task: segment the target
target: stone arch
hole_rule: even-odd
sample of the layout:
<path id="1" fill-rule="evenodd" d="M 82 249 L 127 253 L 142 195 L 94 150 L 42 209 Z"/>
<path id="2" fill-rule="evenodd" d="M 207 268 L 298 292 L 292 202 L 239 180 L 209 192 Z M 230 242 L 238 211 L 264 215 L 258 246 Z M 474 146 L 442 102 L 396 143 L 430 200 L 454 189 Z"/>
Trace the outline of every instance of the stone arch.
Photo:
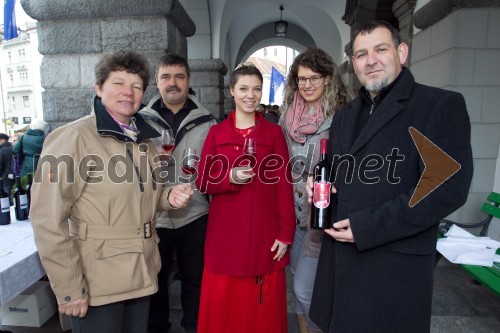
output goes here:
<path id="1" fill-rule="evenodd" d="M 311 36 L 304 30 L 300 27 L 292 23 L 289 23 L 287 37 L 276 37 L 274 31 L 274 23 L 272 22 L 260 26 L 248 34 L 240 46 L 239 51 L 234 64 L 231 64 L 232 69 L 233 68 L 244 59 L 248 58 L 254 52 L 264 47 L 274 45 L 284 45 L 295 49 L 300 52 L 304 50 L 309 46 L 316 46 L 316 44 Z"/>

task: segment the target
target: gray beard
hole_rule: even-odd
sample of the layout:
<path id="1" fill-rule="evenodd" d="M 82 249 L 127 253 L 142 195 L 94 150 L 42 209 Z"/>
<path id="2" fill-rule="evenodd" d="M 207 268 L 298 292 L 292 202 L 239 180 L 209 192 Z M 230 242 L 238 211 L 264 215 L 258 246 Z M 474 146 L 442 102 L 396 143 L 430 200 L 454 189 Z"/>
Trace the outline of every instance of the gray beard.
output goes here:
<path id="1" fill-rule="evenodd" d="M 367 82 L 365 86 L 365 89 L 370 92 L 377 93 L 381 91 L 384 88 L 388 86 L 388 78 L 384 78 L 378 81 Z"/>

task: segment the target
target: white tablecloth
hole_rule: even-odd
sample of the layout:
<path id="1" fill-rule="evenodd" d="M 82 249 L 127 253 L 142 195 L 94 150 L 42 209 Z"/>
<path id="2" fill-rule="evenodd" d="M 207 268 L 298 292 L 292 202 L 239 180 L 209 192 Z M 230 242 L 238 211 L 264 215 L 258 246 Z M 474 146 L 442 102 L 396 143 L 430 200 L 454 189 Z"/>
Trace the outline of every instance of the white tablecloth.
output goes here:
<path id="1" fill-rule="evenodd" d="M 14 215 L 13 211 L 11 211 L 12 222 L 8 225 L 0 225 L 0 305 L 4 304 L 12 299 L 46 274 L 41 264 L 37 250 L 33 238 L 33 231 L 29 220 L 21 221 L 16 221 Z"/>

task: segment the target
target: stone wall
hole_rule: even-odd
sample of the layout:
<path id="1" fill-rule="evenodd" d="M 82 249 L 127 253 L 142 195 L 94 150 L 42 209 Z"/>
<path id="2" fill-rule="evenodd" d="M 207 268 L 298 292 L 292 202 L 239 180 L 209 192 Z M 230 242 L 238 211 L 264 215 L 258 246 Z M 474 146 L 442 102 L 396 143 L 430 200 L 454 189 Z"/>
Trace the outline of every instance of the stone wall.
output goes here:
<path id="1" fill-rule="evenodd" d="M 196 93 L 196 95 L 201 104 L 209 110 L 216 118 L 220 120 L 224 119 L 224 76 L 227 72 L 227 67 L 221 59 L 189 59 L 189 65 L 191 73 L 191 86 Z"/>
<path id="2" fill-rule="evenodd" d="M 500 8 L 477 8 L 475 9 L 458 9 L 436 22 L 430 22 L 426 28 L 415 35 L 413 39 L 412 61 L 411 68 L 418 82 L 460 92 L 465 97 L 472 126 L 472 145 L 474 161 L 474 174 L 468 201 L 464 207 L 452 215 L 450 219 L 463 222 L 476 222 L 482 219 L 480 208 L 486 197 L 493 189 L 496 165 L 499 152 L 500 136 L 500 64 L 498 60 L 500 56 Z M 500 240 L 500 225 L 489 230 L 493 236 Z"/>
<path id="3" fill-rule="evenodd" d="M 177 0 L 150 0 L 146 2 L 139 2 L 135 0 L 108 1 L 94 0 L 20 0 L 22 5 L 27 14 L 39 21 L 39 50 L 43 57 L 41 72 L 42 86 L 45 90 L 42 97 L 44 117 L 51 129 L 90 113 L 92 104 L 94 76 L 94 66 L 100 54 L 107 51 L 122 49 L 132 49 L 146 56 L 153 67 L 160 55 L 166 50 L 177 53 L 187 58 L 187 38 L 195 33 L 195 25 Z M 155 88 L 152 84 L 145 93 L 145 101 L 155 93 Z"/>

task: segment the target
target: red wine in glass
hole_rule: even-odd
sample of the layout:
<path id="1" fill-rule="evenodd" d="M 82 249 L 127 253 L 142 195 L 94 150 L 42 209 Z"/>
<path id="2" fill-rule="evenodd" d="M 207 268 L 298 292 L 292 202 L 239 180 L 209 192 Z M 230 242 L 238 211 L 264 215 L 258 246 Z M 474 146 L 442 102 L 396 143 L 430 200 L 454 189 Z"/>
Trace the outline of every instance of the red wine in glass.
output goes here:
<path id="1" fill-rule="evenodd" d="M 167 152 L 172 152 L 174 148 L 174 145 L 172 144 L 163 144 L 161 145 L 164 151 L 165 150 Z"/>
<path id="2" fill-rule="evenodd" d="M 174 148 L 175 142 L 175 137 L 174 137 L 172 129 L 168 128 L 169 129 L 162 129 L 161 134 L 162 135 L 161 140 L 161 145 L 164 151 L 168 153 L 172 152 Z"/>
<path id="3" fill-rule="evenodd" d="M 199 161 L 199 157 L 196 153 L 196 149 L 192 148 L 187 148 L 184 150 L 181 168 L 184 173 L 189 176 L 190 176 L 197 172 L 198 165 Z"/>
<path id="4" fill-rule="evenodd" d="M 191 175 L 197 172 L 196 167 L 188 165 L 182 165 L 181 168 L 183 172 L 187 175 Z"/>

